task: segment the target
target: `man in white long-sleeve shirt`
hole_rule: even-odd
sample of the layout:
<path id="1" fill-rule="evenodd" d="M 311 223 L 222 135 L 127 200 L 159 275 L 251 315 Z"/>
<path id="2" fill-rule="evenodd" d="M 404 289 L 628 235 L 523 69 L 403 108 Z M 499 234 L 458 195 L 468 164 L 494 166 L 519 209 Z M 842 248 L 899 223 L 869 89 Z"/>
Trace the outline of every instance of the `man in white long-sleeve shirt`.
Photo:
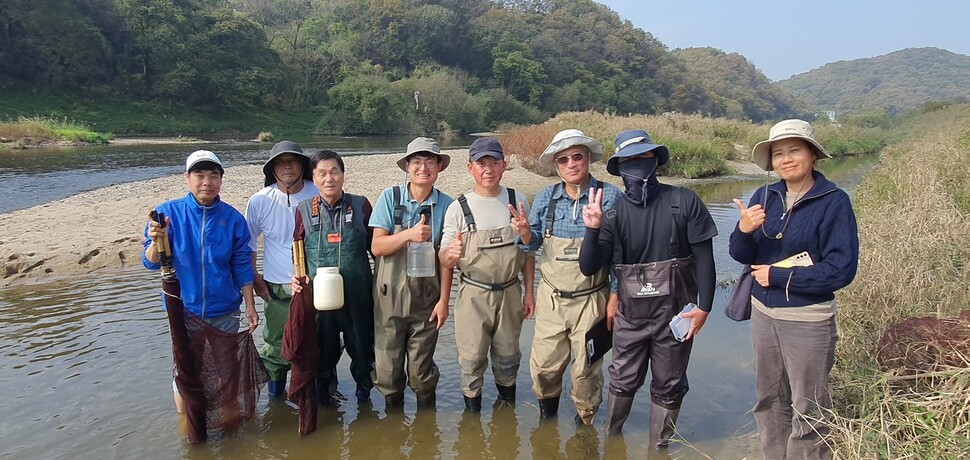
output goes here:
<path id="1" fill-rule="evenodd" d="M 287 320 L 291 294 L 289 290 L 290 281 L 294 274 L 291 251 L 295 222 L 294 215 L 300 202 L 315 196 L 319 193 L 311 180 L 308 157 L 299 145 L 290 141 L 281 141 L 274 146 L 263 168 L 265 188 L 253 195 L 248 202 L 245 215 L 252 237 L 249 245 L 253 251 L 252 261 L 254 273 L 253 289 L 265 302 L 264 314 L 266 321 L 263 333 L 264 345 L 260 351 L 260 355 L 270 375 L 268 392 L 272 398 L 284 395 L 287 373 L 291 366 L 281 355 L 283 330 Z M 258 238 L 263 234 L 264 244 L 262 274 L 257 268 Z"/>

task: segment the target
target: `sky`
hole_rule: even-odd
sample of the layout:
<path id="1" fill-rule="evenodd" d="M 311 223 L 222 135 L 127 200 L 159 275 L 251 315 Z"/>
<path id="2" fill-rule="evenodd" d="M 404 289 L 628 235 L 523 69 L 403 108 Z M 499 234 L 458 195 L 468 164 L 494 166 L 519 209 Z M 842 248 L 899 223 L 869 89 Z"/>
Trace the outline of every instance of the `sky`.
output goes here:
<path id="1" fill-rule="evenodd" d="M 744 56 L 774 82 L 821 67 L 830 62 L 879 56 L 906 48 L 935 47 L 970 56 L 970 0 L 886 0 L 882 1 L 864 0 L 765 1 L 761 0 L 666 0 L 661 2 L 646 0 L 595 0 L 606 5 L 637 27 L 650 33 L 669 48 L 714 47 L 729 53 L 736 52 Z"/>

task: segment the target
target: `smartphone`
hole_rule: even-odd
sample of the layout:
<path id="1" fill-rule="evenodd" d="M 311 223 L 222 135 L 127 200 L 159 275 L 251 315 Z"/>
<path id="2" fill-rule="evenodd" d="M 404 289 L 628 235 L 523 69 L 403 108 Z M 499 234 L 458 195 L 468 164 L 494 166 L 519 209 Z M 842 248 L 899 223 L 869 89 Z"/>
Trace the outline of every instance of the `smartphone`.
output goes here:
<path id="1" fill-rule="evenodd" d="M 689 303 L 683 307 L 679 314 L 674 317 L 670 322 L 670 327 L 673 334 L 674 338 L 680 342 L 684 342 L 691 326 L 692 320 L 693 319 L 681 317 L 680 315 L 690 311 L 697 306 L 693 303 Z"/>

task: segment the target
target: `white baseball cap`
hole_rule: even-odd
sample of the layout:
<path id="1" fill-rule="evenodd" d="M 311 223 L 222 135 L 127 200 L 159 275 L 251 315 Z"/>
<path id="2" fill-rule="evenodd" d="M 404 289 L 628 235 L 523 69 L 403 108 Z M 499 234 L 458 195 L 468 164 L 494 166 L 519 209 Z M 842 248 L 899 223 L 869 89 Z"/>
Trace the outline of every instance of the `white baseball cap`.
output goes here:
<path id="1" fill-rule="evenodd" d="M 210 162 L 216 164 L 219 168 L 220 171 L 225 172 L 222 164 L 218 157 L 211 151 L 205 150 L 197 150 L 189 155 L 186 161 L 186 166 L 185 171 L 188 172 L 192 169 L 192 167 L 201 162 Z"/>

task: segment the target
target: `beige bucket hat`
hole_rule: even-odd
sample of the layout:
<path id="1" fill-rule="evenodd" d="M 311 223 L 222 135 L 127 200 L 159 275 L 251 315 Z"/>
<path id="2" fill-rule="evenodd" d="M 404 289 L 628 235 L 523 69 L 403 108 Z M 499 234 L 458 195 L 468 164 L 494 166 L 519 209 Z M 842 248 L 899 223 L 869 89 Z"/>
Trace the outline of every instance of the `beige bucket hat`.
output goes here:
<path id="1" fill-rule="evenodd" d="M 551 172 L 555 172 L 556 168 L 554 158 L 556 154 L 570 147 L 578 145 L 582 145 L 588 148 L 590 152 L 590 161 L 593 162 L 601 160 L 603 155 L 603 147 L 601 143 L 595 139 L 588 136 L 582 131 L 578 129 L 567 129 L 559 132 L 554 136 L 550 144 L 539 157 L 539 164 Z"/>
<path id="2" fill-rule="evenodd" d="M 437 156 L 441 165 L 439 172 L 444 171 L 450 163 L 450 155 L 441 153 L 440 147 L 435 139 L 428 137 L 417 137 L 408 144 L 405 155 L 396 162 L 400 169 L 407 172 L 407 164 L 411 156 L 417 153 L 426 152 Z"/>
<path id="3" fill-rule="evenodd" d="M 752 154 L 752 158 L 755 164 L 767 171 L 773 171 L 770 152 L 772 142 L 783 139 L 795 137 L 803 139 L 814 147 L 816 158 L 832 158 L 815 139 L 813 130 L 811 126 L 808 122 L 797 119 L 788 119 L 777 123 L 770 128 L 768 139 L 760 142 L 753 147 Z"/>

